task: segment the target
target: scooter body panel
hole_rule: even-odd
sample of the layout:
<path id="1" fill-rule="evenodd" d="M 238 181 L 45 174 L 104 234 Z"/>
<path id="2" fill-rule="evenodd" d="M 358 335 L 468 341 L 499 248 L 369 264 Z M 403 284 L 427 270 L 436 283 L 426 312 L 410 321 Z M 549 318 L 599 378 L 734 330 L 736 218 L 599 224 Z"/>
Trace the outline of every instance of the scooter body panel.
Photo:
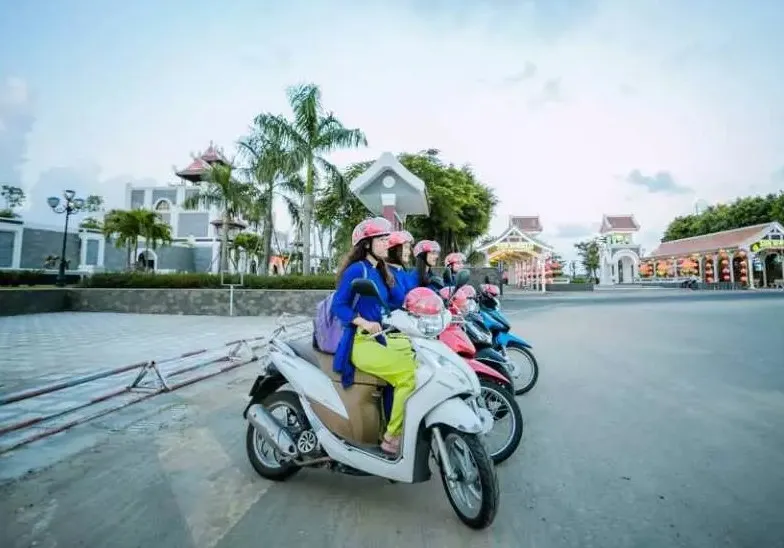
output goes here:
<path id="1" fill-rule="evenodd" d="M 525 348 L 532 348 L 532 346 L 520 337 L 517 336 L 510 332 L 506 331 L 507 332 L 499 332 L 496 336 L 496 343 L 501 346 L 505 348 L 511 344 L 516 344 Z"/>

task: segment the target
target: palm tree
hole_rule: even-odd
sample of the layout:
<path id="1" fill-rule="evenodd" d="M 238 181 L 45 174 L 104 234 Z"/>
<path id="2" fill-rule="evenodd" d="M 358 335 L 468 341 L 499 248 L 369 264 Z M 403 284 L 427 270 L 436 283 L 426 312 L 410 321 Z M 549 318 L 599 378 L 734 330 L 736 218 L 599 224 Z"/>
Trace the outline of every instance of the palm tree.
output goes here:
<path id="1" fill-rule="evenodd" d="M 139 209 L 131 212 L 137 220 L 139 227 L 140 236 L 145 239 L 145 269 L 147 266 L 146 259 L 148 255 L 147 252 L 150 248 L 154 251 L 161 245 L 169 245 L 172 241 L 171 227 L 163 221 L 160 214 L 151 210 Z"/>
<path id="2" fill-rule="evenodd" d="M 241 140 L 239 144 L 242 153 L 249 158 L 249 166 L 245 171 L 254 184 L 256 191 L 251 209 L 263 219 L 264 231 L 264 240 L 263 244 L 264 254 L 263 262 L 265 273 L 269 266 L 272 254 L 272 240 L 275 228 L 273 212 L 275 198 L 282 198 L 294 223 L 299 222 L 299 203 L 304 193 L 305 183 L 297 172 L 297 167 L 294 162 L 295 158 L 282 147 L 280 141 L 270 138 L 261 127 L 256 127 L 254 134 Z"/>
<path id="3" fill-rule="evenodd" d="M 291 155 L 298 170 L 304 173 L 304 197 L 302 211 L 303 243 L 303 274 L 310 274 L 310 250 L 314 196 L 321 170 L 329 175 L 338 169 L 322 156 L 339 149 L 354 148 L 367 145 L 366 137 L 361 130 L 347 128 L 330 112 L 326 112 L 321 102 L 321 93 L 319 87 L 313 83 L 292 87 L 287 90 L 289 103 L 293 113 L 293 118 L 290 122 L 285 116 L 264 113 L 257 116 L 254 123 L 257 128 L 264 128 L 264 133 L 271 139 L 279 143 Z"/>
<path id="4" fill-rule="evenodd" d="M 133 211 L 117 209 L 113 209 L 108 212 L 104 219 L 102 231 L 106 238 L 110 238 L 114 240 L 115 247 L 119 249 L 126 248 L 126 268 L 130 271 L 132 263 L 132 256 L 142 232 L 138 216 L 133 215 Z"/>
<path id="5" fill-rule="evenodd" d="M 254 194 L 252 185 L 240 181 L 235 178 L 233 164 L 225 165 L 216 163 L 212 165 L 205 178 L 199 185 L 198 192 L 184 201 L 183 205 L 184 209 L 195 209 L 201 206 L 208 207 L 217 207 L 221 212 L 222 223 L 219 262 L 221 271 L 228 271 L 228 232 L 230 222 L 241 217 L 248 211 Z"/>

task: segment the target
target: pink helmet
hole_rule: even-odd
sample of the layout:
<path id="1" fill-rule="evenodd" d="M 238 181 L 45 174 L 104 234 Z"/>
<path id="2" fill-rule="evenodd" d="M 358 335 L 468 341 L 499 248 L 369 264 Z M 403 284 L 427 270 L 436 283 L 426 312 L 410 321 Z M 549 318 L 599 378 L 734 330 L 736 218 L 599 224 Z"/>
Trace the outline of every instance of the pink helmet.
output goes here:
<path id="1" fill-rule="evenodd" d="M 490 296 L 495 297 L 499 295 L 500 291 L 498 286 L 494 284 L 482 284 L 478 287 L 480 292 Z"/>
<path id="2" fill-rule="evenodd" d="M 389 235 L 392 231 L 392 225 L 388 220 L 382 217 L 376 217 L 361 221 L 354 229 L 352 233 L 352 246 L 356 246 L 360 241 L 370 238 Z"/>
<path id="3" fill-rule="evenodd" d="M 412 235 L 407 231 L 397 231 L 390 234 L 389 242 L 389 246 L 393 247 L 407 243 L 412 243 L 414 239 Z"/>
<path id="4" fill-rule="evenodd" d="M 409 291 L 405 298 L 403 306 L 404 309 L 416 316 L 430 316 L 438 314 L 445 310 L 443 299 L 432 290 L 425 287 L 418 287 Z"/>
<path id="5" fill-rule="evenodd" d="M 446 256 L 444 262 L 446 267 L 456 263 L 463 264 L 466 262 L 466 258 L 464 254 L 455 252 L 457 253 L 451 253 Z"/>
<path id="6" fill-rule="evenodd" d="M 414 250 L 414 255 L 417 256 L 423 253 L 427 253 L 432 252 L 440 253 L 441 251 L 440 245 L 436 242 L 431 240 L 422 240 L 415 245 Z"/>
<path id="7" fill-rule="evenodd" d="M 476 298 L 476 290 L 473 286 L 469 285 L 466 285 L 461 287 L 458 291 L 459 293 L 464 294 L 467 299 L 472 299 Z"/>

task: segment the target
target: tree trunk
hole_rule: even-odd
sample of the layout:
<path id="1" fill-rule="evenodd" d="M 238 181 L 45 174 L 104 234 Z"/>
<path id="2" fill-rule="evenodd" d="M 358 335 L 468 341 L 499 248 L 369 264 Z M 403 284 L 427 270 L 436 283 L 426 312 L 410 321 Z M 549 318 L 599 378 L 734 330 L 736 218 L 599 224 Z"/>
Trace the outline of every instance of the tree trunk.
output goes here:
<path id="1" fill-rule="evenodd" d="M 303 215 L 301 232 L 302 234 L 302 271 L 303 275 L 311 275 L 310 260 L 311 252 L 310 245 L 311 241 L 312 215 L 314 200 L 314 195 L 311 193 L 305 195 L 304 200 Z"/>
<path id="2" fill-rule="evenodd" d="M 229 222 L 228 213 L 224 211 L 221 235 L 221 243 L 219 249 L 219 272 L 228 272 L 228 256 L 227 251 Z"/>
<path id="3" fill-rule="evenodd" d="M 268 199 L 267 210 L 265 213 L 265 220 L 264 243 L 263 241 L 264 249 L 263 272 L 266 276 L 269 272 L 269 267 L 272 255 L 272 240 L 275 228 L 273 225 L 273 198 L 271 191 Z"/>
<path id="4" fill-rule="evenodd" d="M 126 268 L 129 272 L 130 271 L 132 266 L 132 255 L 133 251 L 131 246 L 132 242 L 131 243 L 130 239 L 126 245 L 126 252 L 127 250 L 126 259 Z"/>

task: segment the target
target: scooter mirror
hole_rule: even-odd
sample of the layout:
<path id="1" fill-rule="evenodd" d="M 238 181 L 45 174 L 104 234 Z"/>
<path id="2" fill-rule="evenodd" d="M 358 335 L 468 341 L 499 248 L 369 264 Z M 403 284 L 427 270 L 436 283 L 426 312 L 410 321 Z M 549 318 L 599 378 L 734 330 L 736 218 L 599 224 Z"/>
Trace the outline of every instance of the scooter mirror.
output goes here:
<path id="1" fill-rule="evenodd" d="M 456 290 L 468 284 L 470 280 L 470 272 L 465 269 L 459 271 L 456 275 L 455 280 L 455 290 Z"/>
<path id="2" fill-rule="evenodd" d="M 360 295 L 368 297 L 379 297 L 379 293 L 375 284 L 372 280 L 362 278 L 353 280 L 351 284 L 352 291 Z"/>

